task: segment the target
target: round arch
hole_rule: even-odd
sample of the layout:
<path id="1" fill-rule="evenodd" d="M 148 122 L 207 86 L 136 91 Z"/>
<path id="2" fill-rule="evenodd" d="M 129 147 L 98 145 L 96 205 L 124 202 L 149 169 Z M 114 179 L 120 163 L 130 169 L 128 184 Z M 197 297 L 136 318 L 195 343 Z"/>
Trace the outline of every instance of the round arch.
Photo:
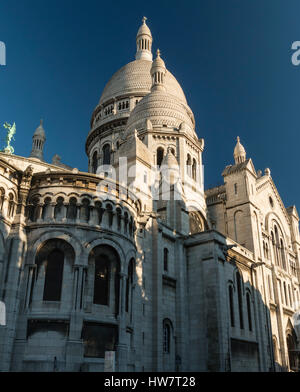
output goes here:
<path id="1" fill-rule="evenodd" d="M 113 239 L 109 239 L 105 237 L 103 238 L 98 238 L 84 244 L 84 246 L 86 249 L 87 255 L 86 264 L 87 264 L 90 253 L 94 248 L 100 245 L 106 245 L 111 247 L 115 249 L 115 250 L 118 254 L 120 262 L 120 272 L 125 274 L 126 270 L 126 263 L 123 261 L 126 260 L 126 256 L 123 250 L 119 244 L 115 241 Z"/>
<path id="2" fill-rule="evenodd" d="M 35 261 L 36 256 L 39 251 L 48 240 L 54 239 L 58 239 L 63 240 L 69 244 L 74 250 L 75 254 L 75 265 L 77 260 L 81 260 L 84 253 L 84 249 L 81 244 L 79 240 L 74 236 L 72 234 L 57 230 L 52 230 L 54 231 L 49 231 L 45 232 L 28 247 L 26 262 L 26 264 L 31 264 L 33 259 Z"/>
<path id="3" fill-rule="evenodd" d="M 265 227 L 268 232 L 270 232 L 272 229 L 272 221 L 276 221 L 275 222 L 278 228 L 281 232 L 285 242 L 286 245 L 287 241 L 286 242 L 287 235 L 280 218 L 277 213 L 273 212 L 275 211 L 271 211 L 266 215 L 265 220 Z M 272 218 L 273 215 L 273 220 Z"/>

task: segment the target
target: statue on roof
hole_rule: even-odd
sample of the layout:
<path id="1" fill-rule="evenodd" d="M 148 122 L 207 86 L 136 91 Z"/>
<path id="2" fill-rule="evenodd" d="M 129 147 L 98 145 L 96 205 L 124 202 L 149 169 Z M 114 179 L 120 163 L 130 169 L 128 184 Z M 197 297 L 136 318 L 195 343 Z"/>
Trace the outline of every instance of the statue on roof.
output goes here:
<path id="1" fill-rule="evenodd" d="M 14 122 L 13 125 L 12 125 L 6 122 L 2 125 L 9 131 L 7 131 L 6 140 L 6 147 L 1 151 L 8 154 L 12 154 L 14 153 L 14 149 L 10 144 L 13 139 L 14 141 L 14 136 L 16 132 L 16 125 Z"/>

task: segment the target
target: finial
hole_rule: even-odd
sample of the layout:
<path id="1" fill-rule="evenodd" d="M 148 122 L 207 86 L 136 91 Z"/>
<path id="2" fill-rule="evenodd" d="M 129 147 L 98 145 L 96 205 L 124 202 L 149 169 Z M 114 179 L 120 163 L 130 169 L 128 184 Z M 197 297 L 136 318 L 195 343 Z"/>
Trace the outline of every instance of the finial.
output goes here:
<path id="1" fill-rule="evenodd" d="M 161 57 L 160 56 L 161 53 L 159 49 L 157 49 L 157 53 L 156 51 L 157 57 Z"/>
<path id="2" fill-rule="evenodd" d="M 145 24 L 147 20 L 147 17 L 144 16 L 142 19 L 143 24 Z"/>
<path id="3" fill-rule="evenodd" d="M 40 126 L 43 126 L 43 119 L 40 119 Z"/>
<path id="4" fill-rule="evenodd" d="M 240 137 L 238 135 L 237 137 L 237 141 L 239 144 L 240 140 Z"/>

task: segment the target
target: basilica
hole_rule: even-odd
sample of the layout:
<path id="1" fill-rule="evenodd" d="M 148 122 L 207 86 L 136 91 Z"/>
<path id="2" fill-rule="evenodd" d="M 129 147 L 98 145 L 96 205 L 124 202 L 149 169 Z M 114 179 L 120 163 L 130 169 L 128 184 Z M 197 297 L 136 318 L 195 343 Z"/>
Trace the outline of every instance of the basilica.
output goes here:
<path id="1" fill-rule="evenodd" d="M 299 262 L 300 252 L 299 217 L 295 206 L 285 207 L 278 192 L 269 168 L 257 170 L 238 137 L 233 143 L 233 152 L 228 150 L 228 160 L 220 170 L 224 185 L 204 190 L 202 155 L 205 141 L 197 136 L 194 115 L 178 82 L 168 69 L 158 49 L 153 60 L 151 32 L 144 17 L 136 38 L 136 58 L 115 73 L 105 86 L 99 102 L 93 111 L 85 146 L 88 162 L 88 172 L 82 172 L 63 163 L 57 154 L 50 164 L 44 161 L 43 152 L 46 147 L 46 134 L 42 120 L 33 135 L 32 150 L 28 158 L 7 151 L 0 153 L 0 300 L 5 308 L 5 319 L 0 326 L 0 372 L 101 372 L 107 369 L 106 355 L 111 355 L 113 369 L 118 372 L 283 372 L 300 370 L 300 281 Z"/>

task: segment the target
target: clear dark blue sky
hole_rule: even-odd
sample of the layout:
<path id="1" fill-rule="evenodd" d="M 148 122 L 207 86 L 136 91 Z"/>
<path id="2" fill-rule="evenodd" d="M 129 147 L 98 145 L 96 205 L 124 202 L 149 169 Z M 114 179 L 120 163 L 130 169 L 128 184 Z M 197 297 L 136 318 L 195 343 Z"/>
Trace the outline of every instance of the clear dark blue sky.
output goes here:
<path id="1" fill-rule="evenodd" d="M 300 99 L 300 68 L 291 64 L 291 43 L 300 39 L 300 0 L 216 0 L 156 1 L 36 0 L 2 0 L 0 4 L 0 41 L 5 42 L 7 49 L 7 65 L 0 68 L 0 123 L 16 121 L 17 127 L 15 150 L 16 155 L 28 156 L 31 149 L 32 134 L 43 117 L 46 134 L 45 158 L 49 162 L 57 152 L 65 163 L 83 170 L 88 169 L 84 146 L 92 112 L 106 83 L 115 71 L 134 59 L 136 34 L 142 17 L 146 15 L 154 39 L 153 50 L 160 48 L 168 69 L 173 73 L 183 88 L 196 119 L 198 137 L 205 138 L 205 151 L 203 157 L 205 168 L 205 186 L 210 187 L 222 182 L 221 173 L 225 166 L 232 163 L 236 136 L 239 135 L 256 168 L 263 170 L 268 167 L 286 206 L 296 204 L 300 210 L 299 154 L 300 140 L 300 122 L 298 118 Z M 0 131 L 4 137 L 4 128 Z"/>

